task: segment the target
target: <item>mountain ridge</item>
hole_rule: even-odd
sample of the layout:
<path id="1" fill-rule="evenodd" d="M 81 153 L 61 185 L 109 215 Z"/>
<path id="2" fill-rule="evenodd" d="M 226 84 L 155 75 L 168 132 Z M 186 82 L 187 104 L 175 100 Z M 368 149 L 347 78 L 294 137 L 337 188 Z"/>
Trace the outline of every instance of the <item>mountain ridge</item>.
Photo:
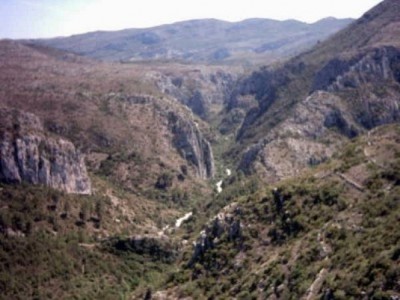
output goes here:
<path id="1" fill-rule="evenodd" d="M 51 39 L 25 40 L 25 42 L 41 44 L 54 47 L 99 59 L 115 61 L 170 60 L 180 60 L 188 62 L 218 63 L 225 62 L 251 62 L 271 61 L 292 55 L 320 40 L 349 24 L 353 19 L 324 19 L 310 24 L 294 20 L 279 21 L 270 19 L 255 18 L 236 22 L 231 22 L 214 19 L 202 19 L 185 21 L 148 28 L 137 28 L 114 31 L 98 31 L 89 33 Z M 325 26 L 327 21 L 330 26 Z M 249 59 L 243 59 L 248 55 Z"/>
<path id="2" fill-rule="evenodd" d="M 291 144 L 288 156 L 304 158 L 303 168 L 312 163 L 330 158 L 324 152 L 335 145 L 335 141 L 357 135 L 376 126 L 398 121 L 400 116 L 398 108 L 399 94 L 398 62 L 400 57 L 399 36 L 393 28 L 397 28 L 400 23 L 400 9 L 398 1 L 384 1 L 350 25 L 308 51 L 278 65 L 262 68 L 246 78 L 237 86 L 230 99 L 232 107 L 240 108 L 240 103 L 246 98 L 253 98 L 252 105 L 238 130 L 236 152 L 240 151 L 240 145 L 254 144 L 245 150 L 241 160 L 241 169 L 248 171 L 254 161 L 253 167 L 268 177 L 289 161 L 279 162 L 279 147 L 276 140 L 280 139 Z M 321 104 L 318 110 L 324 110 L 322 119 L 313 115 L 316 111 L 310 105 L 312 101 Z M 294 159 L 287 169 L 296 174 L 298 169 Z M 308 151 L 304 142 L 304 138 L 308 139 Z M 305 111 L 303 106 L 309 106 Z"/>

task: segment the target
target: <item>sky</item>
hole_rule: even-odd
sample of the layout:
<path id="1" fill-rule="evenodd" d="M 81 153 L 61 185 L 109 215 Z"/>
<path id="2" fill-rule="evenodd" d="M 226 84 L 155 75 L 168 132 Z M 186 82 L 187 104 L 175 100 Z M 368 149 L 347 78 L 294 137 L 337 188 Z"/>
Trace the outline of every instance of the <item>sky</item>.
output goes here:
<path id="1" fill-rule="evenodd" d="M 229 21 L 238 21 L 249 18 L 267 18 L 280 20 L 293 19 L 311 23 L 328 16 L 340 18 L 358 18 L 365 12 L 380 2 L 382 0 L 200 0 L 71 0 L 0 0 L 0 38 L 11 38 L 15 39 L 65 36 L 99 30 L 117 30 L 129 28 L 143 28 L 180 21 L 193 19 L 214 18 Z"/>

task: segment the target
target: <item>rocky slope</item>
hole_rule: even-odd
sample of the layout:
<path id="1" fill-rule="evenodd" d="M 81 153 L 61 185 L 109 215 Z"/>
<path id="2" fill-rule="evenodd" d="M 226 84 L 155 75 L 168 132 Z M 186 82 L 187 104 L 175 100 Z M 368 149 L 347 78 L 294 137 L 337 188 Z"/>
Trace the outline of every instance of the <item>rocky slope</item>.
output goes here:
<path id="1" fill-rule="evenodd" d="M 1 253 L 0 298 L 39 298 L 70 297 L 108 299 L 129 296 L 133 289 L 141 289 L 163 270 L 165 275 L 176 260 L 176 239 L 165 238 L 165 243 L 158 239 L 161 232 L 194 206 L 201 205 L 204 199 L 212 194 L 212 188 L 208 181 L 215 173 L 213 153 L 210 143 L 214 135 L 209 126 L 173 97 L 160 92 L 157 81 L 151 75 L 153 66 L 102 63 L 61 51 L 41 46 L 27 46 L 14 41 L 0 41 L 0 105 L 2 109 L 0 118 L 0 242 L 3 246 Z M 84 153 L 91 181 L 87 181 L 85 165 L 80 153 Z M 149 280 L 139 279 L 147 273 Z M 164 260 L 166 255 L 171 255 L 171 260 Z M 68 280 L 74 287 L 64 285 Z"/>
<path id="2" fill-rule="evenodd" d="M 0 41 L 0 96 L 1 110 L 0 175 L 9 178 L 0 182 L 0 298 L 13 299 L 315 299 L 398 299 L 400 295 L 400 237 L 398 227 L 400 211 L 400 129 L 398 124 L 382 125 L 399 122 L 399 42 L 399 0 L 386 0 L 347 29 L 309 51 L 285 63 L 258 70 L 234 84 L 236 74 L 216 68 L 156 63 L 103 63 L 42 46 L 30 46 L 11 41 Z M 73 162 L 82 160 L 67 138 L 86 154 L 92 189 L 91 195 L 68 194 L 44 185 L 9 184 L 20 179 L 35 183 L 53 173 L 59 179 L 58 167 L 75 173 Z M 208 118 L 201 106 L 210 102 L 211 124 L 222 122 L 218 133 L 199 117 Z M 193 102 L 192 111 L 181 104 Z M 151 44 L 151 35 L 142 39 Z M 226 109 L 219 114 L 223 100 Z M 48 165 L 50 172 L 41 172 Z"/>
<path id="3" fill-rule="evenodd" d="M 214 116 L 221 111 L 226 100 L 226 96 L 230 94 L 239 76 L 244 70 L 239 67 L 218 67 L 195 65 L 185 65 L 177 64 L 173 67 L 169 64 L 164 64 L 158 65 L 153 63 L 153 69 L 147 73 L 147 80 L 154 81 L 161 92 L 174 98 L 191 109 L 193 113 L 205 120 L 209 120 Z"/>
<path id="4" fill-rule="evenodd" d="M 19 183 L 24 182 L 32 184 L 40 184 L 69 193 L 86 194 L 91 194 L 91 183 L 87 173 L 83 155 L 76 149 L 72 143 L 64 139 L 46 136 L 44 132 L 43 126 L 38 118 L 32 114 L 26 113 L 19 111 L 7 109 L 0 109 L 0 177 L 0 181 L 8 183 Z"/>
<path id="5" fill-rule="evenodd" d="M 235 202 L 222 209 L 219 214 L 210 221 L 209 223 L 205 224 L 204 228 L 200 233 L 200 235 L 193 244 L 193 254 L 187 266 L 192 267 L 197 263 L 203 261 L 208 252 L 213 250 L 221 238 L 224 234 L 230 242 L 239 241 L 243 238 L 242 233 L 242 228 L 239 217 L 240 213 L 240 207 L 237 206 Z"/>
<path id="6" fill-rule="evenodd" d="M 208 299 L 213 298 L 262 299 L 376 299 L 397 299 L 400 295 L 399 234 L 392 222 L 397 222 L 399 210 L 399 138 L 400 130 L 399 125 L 379 127 L 345 145 L 330 162 L 321 165 L 290 180 L 285 180 L 267 187 L 263 185 L 254 193 L 241 197 L 234 198 L 234 202 L 222 209 L 216 217 L 212 218 L 194 238 L 193 247 L 187 247 L 181 269 L 168 282 L 165 289 L 155 294 L 170 298 Z M 240 182 L 234 182 L 221 193 L 221 197 L 227 197 Z"/>
<path id="7" fill-rule="evenodd" d="M 353 20 L 347 19 L 342 20 L 331 18 L 327 18 L 312 24 L 308 24 L 293 20 L 279 21 L 264 19 L 251 19 L 233 23 L 211 19 L 187 21 L 145 29 L 129 29 L 113 32 L 96 32 L 62 38 L 30 41 L 36 43 L 70 51 L 87 56 L 99 59 L 116 61 L 179 60 L 190 62 L 218 63 L 223 62 L 255 63 L 259 62 L 272 61 L 298 53 L 348 25 Z"/>
<path id="8" fill-rule="evenodd" d="M 173 143 L 183 158 L 189 162 L 196 166 L 199 177 L 203 179 L 212 178 L 215 172 L 213 153 L 210 143 L 204 138 L 199 129 L 197 123 L 189 122 L 183 119 L 173 112 L 170 112 L 168 117 L 169 121 L 169 125 L 173 134 Z"/>
<path id="9" fill-rule="evenodd" d="M 388 29 L 399 23 L 399 7 L 397 1 L 385 1 L 349 27 L 309 52 L 305 53 L 274 69 L 265 68 L 255 72 L 238 86 L 232 95 L 228 109 L 238 109 L 246 97 L 253 99 L 236 137 L 241 145 L 255 143 L 246 149 L 241 159 L 240 168 L 248 172 L 257 170 L 268 180 L 278 180 L 297 173 L 301 169 L 324 160 L 330 156 L 343 139 L 351 138 L 366 130 L 382 124 L 398 122 L 400 117 L 399 106 L 400 97 L 399 60 L 398 36 Z M 384 24 L 380 31 L 368 30 L 377 24 Z M 239 146 L 236 151 L 243 151 Z M 352 38 L 352 44 L 347 40 Z"/>
<path id="10" fill-rule="evenodd" d="M 307 101 L 298 105 L 294 110 L 292 116 L 273 128 L 265 137 L 255 145 L 250 147 L 244 154 L 238 168 L 249 173 L 254 170 L 259 174 L 263 174 L 263 177 L 270 182 L 279 181 L 279 180 L 299 173 L 304 167 L 318 164 L 328 159 L 343 139 L 337 131 L 341 130 L 345 133 L 353 137 L 357 134 L 357 129 L 353 126 L 353 121 L 344 111 L 339 99 L 326 93 L 316 92 L 307 98 Z M 334 126 L 334 133 L 331 130 Z"/>
<path id="11" fill-rule="evenodd" d="M 208 138 L 212 137 L 208 126 L 189 111 L 174 98 L 159 91 L 156 80 L 150 75 L 152 68 L 135 65 L 103 64 L 59 51 L 44 47 L 29 47 L 13 41 L 1 41 L 0 46 L 1 57 L 0 72 L 1 81 L 0 100 L 1 106 L 17 108 L 23 106 L 26 111 L 34 113 L 43 121 L 45 129 L 55 134 L 69 139 L 87 154 L 89 170 L 100 176 L 105 176 L 114 182 L 137 193 L 143 193 L 153 189 L 160 175 L 169 173 L 172 179 L 172 186 L 185 190 L 189 184 L 213 175 L 213 159 L 212 150 L 203 132 L 208 133 Z M 170 120 L 171 113 L 176 119 L 176 123 Z"/>

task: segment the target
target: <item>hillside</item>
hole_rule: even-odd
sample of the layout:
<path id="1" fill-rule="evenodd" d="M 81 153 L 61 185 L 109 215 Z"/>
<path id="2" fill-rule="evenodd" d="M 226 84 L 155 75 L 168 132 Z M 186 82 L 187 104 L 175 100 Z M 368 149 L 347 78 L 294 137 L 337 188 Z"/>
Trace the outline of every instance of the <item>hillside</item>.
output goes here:
<path id="1" fill-rule="evenodd" d="M 110 208 L 115 200 L 99 196 L 83 196 L 67 195 L 44 187 L 0 185 L 1 256 L 2 270 L 0 284 L 3 299 L 38 298 L 52 299 L 69 297 L 93 299 L 123 297 L 141 300 L 151 295 L 151 299 L 221 299 L 235 297 L 239 299 L 319 299 L 324 296 L 330 299 L 395 299 L 400 296 L 399 234 L 397 228 L 399 215 L 400 149 L 400 129 L 398 125 L 379 127 L 345 145 L 331 160 L 292 179 L 266 186 L 259 181 L 234 175 L 226 181 L 223 192 L 207 202 L 202 210 L 195 210 L 192 217 L 179 228 L 167 228 L 159 233 L 139 232 L 140 216 L 135 216 L 134 223 L 122 235 L 98 238 L 100 232 L 115 230 L 115 213 Z M 149 213 L 151 207 L 137 203 Z"/>
<path id="2" fill-rule="evenodd" d="M 65 191 L 80 191 L 81 182 L 86 182 L 88 173 L 91 180 L 92 196 L 113 199 L 109 204 L 115 219 L 121 221 L 99 235 L 112 235 L 132 226 L 152 231 L 156 231 L 185 213 L 185 208 L 197 202 L 200 198 L 213 192 L 207 181 L 215 175 L 213 152 L 208 139 L 213 139 L 213 134 L 208 125 L 195 116 L 176 99 L 161 93 L 152 78 L 147 81 L 142 80 L 148 70 L 132 65 L 104 64 L 48 48 L 29 47 L 13 41 L 1 41 L 0 46 L 0 114 L 16 116 L 1 120 L 1 181 L 8 183 L 26 182 L 57 187 Z M 88 193 L 88 186 L 84 185 L 82 192 Z M 132 217 L 139 222 L 133 226 Z M 163 213 L 154 213 L 162 207 Z M 143 229 L 131 229 L 139 232 Z"/>
<path id="3" fill-rule="evenodd" d="M 238 40 L 229 41 L 234 49 L 242 48 L 241 33 L 251 32 L 254 24 L 259 29 L 249 41 L 256 44 L 262 28 L 275 28 L 277 35 L 269 43 L 286 37 L 304 43 L 296 32 L 316 27 L 334 33 L 338 20 L 327 19 L 311 26 L 292 21 L 249 20 L 234 24 L 211 20 L 186 22 L 147 30 L 129 30 L 116 33 L 96 33 L 41 42 L 59 42 L 83 51 L 97 41 L 103 50 L 82 56 L 42 44 L 6 40 L 0 41 L 0 299 L 239 299 L 302 299 L 307 300 L 372 299 L 395 300 L 400 298 L 400 114 L 400 0 L 385 0 L 361 18 L 314 47 L 286 61 L 280 61 L 255 70 L 233 63 L 237 59 L 243 63 L 243 54 L 253 63 L 257 61 L 245 51 L 222 59 L 227 65 L 205 65 L 215 48 L 185 58 L 195 63 L 179 62 L 182 51 L 175 57 L 153 57 L 149 60 L 124 62 L 100 61 L 91 57 L 114 60 L 122 52 L 109 44 L 132 35 L 132 45 L 143 43 L 146 51 L 166 42 L 161 34 L 179 35 L 183 32 L 217 38 L 231 25 Z M 280 57 L 294 54 L 279 44 L 277 53 Z M 267 63 L 272 50 L 268 47 L 258 58 Z M 206 47 L 200 38 L 194 47 Z"/>
<path id="4" fill-rule="evenodd" d="M 341 143 L 379 125 L 398 122 L 400 117 L 399 105 L 400 97 L 399 58 L 399 36 L 394 28 L 398 28 L 400 7 L 398 1 L 384 1 L 351 25 L 311 50 L 277 66 L 262 68 L 241 81 L 233 92 L 227 104 L 227 115 L 240 111 L 242 116 L 241 122 L 236 122 L 236 146 L 228 154 L 240 161 L 239 168 L 247 173 L 256 172 L 268 181 L 290 177 L 305 167 L 317 164 L 329 158 Z"/>
<path id="5" fill-rule="evenodd" d="M 1 299 L 86 297 L 93 298 L 113 298 L 129 294 L 144 282 L 152 281 L 141 276 L 151 276 L 170 267 L 175 258 L 176 249 L 162 250 L 170 241 L 158 241 L 159 234 L 167 225 L 174 229 L 175 221 L 192 209 L 204 210 L 204 197 L 212 196 L 213 190 L 209 182 L 216 173 L 212 148 L 209 141 L 215 136 L 210 127 L 172 96 L 161 92 L 159 85 L 164 81 L 153 74 L 163 74 L 163 67 L 101 63 L 51 48 L 39 46 L 27 46 L 14 41 L 0 41 L 0 192 L 1 278 L 0 283 Z M 120 237 L 134 237 L 146 258 L 138 254 L 124 256 L 115 252 L 114 243 L 119 243 Z M 175 67 L 176 77 L 183 72 L 192 72 L 193 67 Z M 153 258 L 154 251 L 161 251 L 162 257 Z M 104 242 L 104 249 L 100 252 L 94 249 Z M 124 268 L 128 260 L 135 260 L 134 264 Z M 164 253 L 172 256 L 165 260 Z"/>
<path id="6" fill-rule="evenodd" d="M 98 59 L 112 61 L 178 60 L 187 62 L 218 63 L 264 63 L 273 61 L 299 53 L 348 25 L 353 20 L 328 18 L 311 24 L 303 23 L 295 20 L 279 21 L 264 19 L 250 19 L 234 23 L 211 19 L 187 21 L 145 29 L 129 29 L 112 32 L 96 32 L 66 37 L 43 40 L 33 40 L 28 42 L 54 47 Z"/>
<path id="7" fill-rule="evenodd" d="M 164 289 L 153 293 L 156 299 L 228 299 L 397 299 L 400 295 L 400 280 L 399 234 L 397 227 L 399 216 L 400 127 L 396 124 L 377 128 L 345 145 L 331 160 L 292 179 L 266 186 L 261 184 L 255 191 L 234 197 L 225 208 L 209 220 L 198 235 L 193 237 L 196 246 L 186 249 L 180 270 L 168 278 Z M 219 197 L 219 201 L 230 199 L 241 182 L 235 178 L 227 185 Z"/>
<path id="8" fill-rule="evenodd" d="M 2 106 L 17 108 L 36 114 L 43 122 L 46 130 L 68 138 L 87 154 L 94 153 L 97 166 L 109 155 L 130 156 L 137 161 L 134 167 L 140 167 L 140 159 L 146 162 L 147 173 L 151 174 L 152 168 L 149 163 L 153 160 L 154 167 L 159 169 L 154 173 L 160 173 L 159 164 L 164 164 L 166 169 L 175 168 L 179 171 L 179 165 L 184 164 L 184 157 L 180 157 L 179 149 L 172 141 L 178 129 L 197 136 L 188 138 L 187 143 L 207 143 L 201 133 L 195 129 L 195 120 L 191 113 L 174 98 L 169 98 L 160 93 L 154 81 L 139 80 L 147 72 L 140 67 L 103 64 L 64 53 L 60 57 L 48 53 L 48 48 L 32 48 L 15 42 L 3 41 L 1 45 L 1 81 L 0 102 Z M 201 158 L 193 157 L 193 163 L 188 170 L 196 177 L 212 177 L 213 170 L 205 171 L 208 157 Z M 178 137 L 184 143 L 185 133 Z M 194 151 L 208 150 L 199 148 Z M 124 162 L 116 160 L 116 164 Z M 145 179 L 141 174 L 141 180 Z"/>

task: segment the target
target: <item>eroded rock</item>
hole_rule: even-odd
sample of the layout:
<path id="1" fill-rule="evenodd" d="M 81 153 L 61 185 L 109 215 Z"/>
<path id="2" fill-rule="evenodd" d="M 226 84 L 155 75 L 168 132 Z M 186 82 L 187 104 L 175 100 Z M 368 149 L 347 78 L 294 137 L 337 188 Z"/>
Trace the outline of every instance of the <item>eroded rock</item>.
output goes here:
<path id="1" fill-rule="evenodd" d="M 239 218 L 240 212 L 240 208 L 234 203 L 224 208 L 215 218 L 214 218 L 207 224 L 205 228 L 200 234 L 197 240 L 193 245 L 193 254 L 188 266 L 194 265 L 197 261 L 201 260 L 205 253 L 216 245 L 221 237 L 225 234 L 229 241 L 234 241 L 242 239 L 242 225 Z"/>
<path id="2" fill-rule="evenodd" d="M 205 138 L 197 127 L 195 123 L 189 121 L 181 117 L 177 114 L 173 112 L 169 112 L 168 119 L 170 128 L 174 136 L 173 139 L 173 143 L 179 152 L 181 156 L 196 167 L 198 174 L 198 176 L 204 179 L 213 177 L 215 172 L 213 153 L 209 142 Z"/>
<path id="3" fill-rule="evenodd" d="M 71 142 L 59 137 L 53 137 L 47 136 L 44 132 L 42 124 L 38 118 L 32 114 L 20 111 L 7 109 L 0 109 L 0 181 L 8 183 L 18 183 L 25 182 L 33 184 L 42 184 L 68 193 L 91 194 L 91 183 L 87 173 L 83 155 L 79 152 Z"/>
<path id="4" fill-rule="evenodd" d="M 295 175 L 307 166 L 319 164 L 331 157 L 337 147 L 340 143 L 340 139 L 337 133 L 340 133 L 347 137 L 355 137 L 361 129 L 353 120 L 350 114 L 345 111 L 341 98 L 326 92 L 319 91 L 312 94 L 304 101 L 299 103 L 290 117 L 270 131 L 264 138 L 254 145 L 250 146 L 245 152 L 240 163 L 239 168 L 247 173 L 256 171 L 263 175 L 269 181 L 275 181 Z M 335 143 L 329 143 L 329 138 L 335 135 Z"/>

